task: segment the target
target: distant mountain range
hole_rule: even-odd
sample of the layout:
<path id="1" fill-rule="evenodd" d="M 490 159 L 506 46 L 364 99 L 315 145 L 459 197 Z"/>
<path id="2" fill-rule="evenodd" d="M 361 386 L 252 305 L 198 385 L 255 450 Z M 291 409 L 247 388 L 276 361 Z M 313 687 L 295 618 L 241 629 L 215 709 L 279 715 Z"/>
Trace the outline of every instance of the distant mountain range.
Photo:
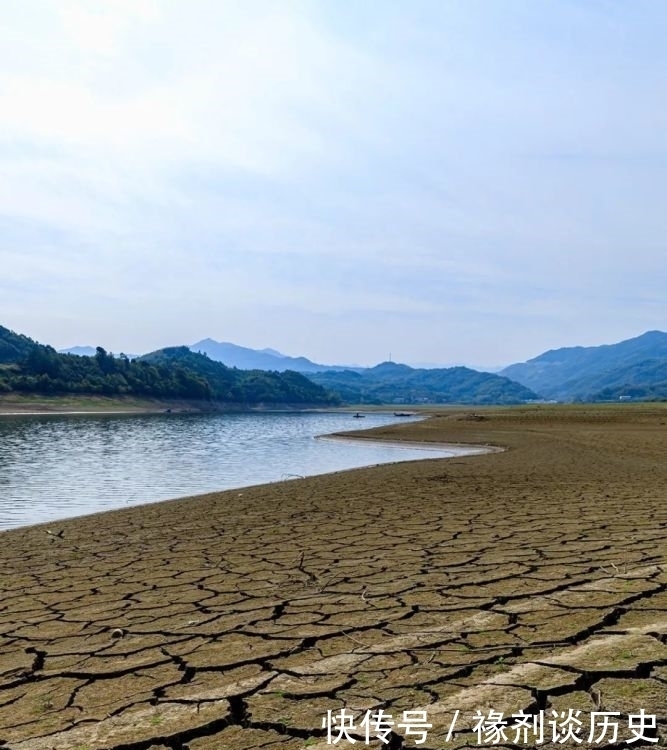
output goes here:
<path id="1" fill-rule="evenodd" d="M 190 351 L 204 353 L 212 359 L 223 363 L 229 367 L 236 367 L 240 369 L 253 369 L 282 371 L 291 370 L 303 373 L 316 372 L 331 369 L 344 369 L 344 366 L 329 366 L 315 363 L 305 357 L 291 357 L 269 348 L 258 350 L 244 347 L 228 342 L 219 342 L 210 338 L 206 338 L 190 346 Z"/>
<path id="2" fill-rule="evenodd" d="M 505 377 L 461 367 L 429 369 L 417 369 L 391 362 L 384 362 L 374 367 L 356 371 L 328 371 L 308 374 L 309 379 L 326 389 L 338 393 L 344 401 L 361 404 L 383 404 L 387 403 L 416 404 L 422 403 L 485 404 L 513 404 L 539 400 L 539 396 L 531 390 Z"/>
<path id="3" fill-rule="evenodd" d="M 228 367 L 202 354 L 194 353 L 184 346 L 167 348 L 132 360 L 125 356 L 114 357 L 102 348 L 96 348 L 93 357 L 60 352 L 0 326 L 0 393 L 32 393 L 56 395 L 69 394 L 93 394 L 107 396 L 136 396 L 163 399 L 184 399 L 199 403 L 200 408 L 230 408 L 245 409 L 255 407 L 324 407 L 339 404 L 341 399 L 296 372 L 247 371 Z"/>
<path id="4" fill-rule="evenodd" d="M 184 356 L 183 351 L 188 349 L 199 356 L 204 355 L 212 362 L 242 371 L 255 370 L 286 373 L 297 372 L 332 395 L 333 400 L 338 397 L 349 403 L 372 404 L 448 403 L 483 404 L 508 404 L 539 400 L 539 396 L 533 391 L 504 377 L 489 373 L 483 373 L 464 367 L 421 369 L 391 362 L 386 362 L 371 368 L 319 364 L 304 357 L 289 357 L 274 349 L 255 350 L 228 342 L 219 342 L 207 337 L 188 347 L 173 347 L 138 357 L 138 361 L 164 363 L 167 351 L 169 360 L 174 359 L 174 352 L 178 352 L 178 362 L 194 368 L 196 363 Z M 83 356 L 94 356 L 97 350 L 92 347 L 74 347 L 63 352 Z M 204 366 L 197 359 L 197 369 Z"/>
<path id="5" fill-rule="evenodd" d="M 513 364 L 494 374 L 483 373 L 464 367 L 413 368 L 388 362 L 373 368 L 320 364 L 303 357 L 290 357 L 270 348 L 257 350 L 207 338 L 189 346 L 191 351 L 204 353 L 211 359 L 242 370 L 253 369 L 279 371 L 290 370 L 306 374 L 311 380 L 337 392 L 347 401 L 359 403 L 408 403 L 412 402 L 507 403 L 531 400 L 582 401 L 648 400 L 667 399 L 667 332 L 649 331 L 637 337 L 613 344 L 588 347 L 568 347 L 548 351 L 526 362 Z M 95 355 L 94 347 L 75 347 L 67 352 Z M 525 390 L 517 390 L 517 383 Z"/>
<path id="6" fill-rule="evenodd" d="M 386 362 L 370 368 L 317 364 L 304 357 L 289 357 L 270 349 L 254 350 L 228 343 L 205 339 L 189 347 L 193 351 L 205 353 L 212 359 L 241 368 L 299 371 L 321 387 L 339 394 L 345 402 L 359 404 L 460 403 L 482 404 L 487 403 L 502 404 L 517 403 L 540 399 L 536 393 L 503 377 L 462 367 L 425 369 L 416 369 L 403 364 Z"/>
<path id="7" fill-rule="evenodd" d="M 550 350 L 526 362 L 514 364 L 501 370 L 499 374 L 509 378 L 535 391 L 546 399 L 562 401 L 598 401 L 628 399 L 667 399 L 667 333 L 659 331 L 649 331 L 639 336 L 615 344 L 587 347 L 570 347 Z"/>
<path id="8" fill-rule="evenodd" d="M 346 365 L 324 365 L 313 362 L 305 357 L 292 357 L 270 348 L 258 350 L 241 346 L 228 342 L 219 342 L 207 337 L 188 347 L 192 352 L 205 354 L 211 359 L 229 366 L 244 370 L 251 370 L 255 369 L 280 372 L 288 370 L 299 372 L 316 372 L 329 369 L 346 369 Z M 97 348 L 90 346 L 76 346 L 59 350 L 59 353 L 74 354 L 81 356 L 94 356 Z M 130 359 L 138 358 L 142 355 L 127 354 Z"/>

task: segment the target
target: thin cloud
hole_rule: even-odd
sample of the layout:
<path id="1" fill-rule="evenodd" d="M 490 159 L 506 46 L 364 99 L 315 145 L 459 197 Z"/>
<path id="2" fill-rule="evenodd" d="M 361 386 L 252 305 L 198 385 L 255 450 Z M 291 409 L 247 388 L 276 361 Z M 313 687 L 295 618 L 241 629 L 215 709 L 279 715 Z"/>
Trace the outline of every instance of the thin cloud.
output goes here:
<path id="1" fill-rule="evenodd" d="M 526 1 L 339 4 L 289 1 L 163 3 L 146 0 L 117 0 L 100 5 L 69 0 L 7 2 L 0 34 L 0 226 L 4 323 L 57 346 L 87 343 L 134 351 L 211 336 L 276 348 L 326 361 L 374 361 L 389 346 L 394 330 L 411 361 L 442 361 L 437 349 L 447 348 L 447 361 L 508 362 L 567 341 L 620 338 L 664 325 L 662 245 L 667 223 L 661 201 L 667 150 L 662 141 L 667 112 L 662 95 L 667 11 L 652 3 L 560 3 L 542 9 Z"/>

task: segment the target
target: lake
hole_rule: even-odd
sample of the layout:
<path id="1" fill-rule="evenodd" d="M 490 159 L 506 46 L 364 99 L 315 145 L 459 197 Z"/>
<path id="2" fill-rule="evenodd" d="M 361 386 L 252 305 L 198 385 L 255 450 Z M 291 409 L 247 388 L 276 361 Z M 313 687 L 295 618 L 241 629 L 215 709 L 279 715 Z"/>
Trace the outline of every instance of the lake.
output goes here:
<path id="1" fill-rule="evenodd" d="M 60 519 L 143 503 L 389 462 L 456 455 L 474 451 L 459 449 L 425 449 L 354 441 L 313 439 L 328 433 L 408 421 L 416 418 L 397 418 L 392 414 L 368 413 L 364 419 L 354 419 L 350 413 L 303 413 L 294 413 L 0 416 L 0 530 Z"/>

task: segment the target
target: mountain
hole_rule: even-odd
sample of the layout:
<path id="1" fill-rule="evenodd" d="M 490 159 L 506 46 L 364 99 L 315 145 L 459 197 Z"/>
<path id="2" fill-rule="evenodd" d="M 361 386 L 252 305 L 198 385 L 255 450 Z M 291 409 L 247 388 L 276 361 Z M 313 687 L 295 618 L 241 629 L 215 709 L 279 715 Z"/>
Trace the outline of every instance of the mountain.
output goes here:
<path id="1" fill-rule="evenodd" d="M 126 395 L 168 399 L 186 399 L 212 404 L 218 403 L 233 404 L 240 408 L 259 405 L 284 406 L 326 406 L 339 404 L 340 398 L 295 372 L 283 373 L 232 369 L 201 354 L 193 353 L 185 346 L 163 349 L 133 360 L 121 354 L 116 358 L 98 346 L 93 357 L 59 353 L 49 347 L 0 326 L 0 393 L 81 394 Z"/>
<path id="2" fill-rule="evenodd" d="M 228 342 L 218 342 L 210 338 L 206 338 L 188 347 L 193 352 L 206 354 L 211 360 L 220 362 L 228 366 L 246 370 L 255 369 L 271 371 L 282 371 L 291 370 L 299 372 L 316 372 L 331 369 L 347 369 L 344 365 L 336 366 L 322 365 L 313 362 L 305 357 L 291 357 L 271 348 L 257 350 L 241 346 Z M 70 348 L 58 350 L 59 353 L 83 356 L 94 356 L 97 348 L 90 346 L 76 346 Z M 137 358 L 141 355 L 127 354 L 129 359 Z"/>
<path id="3" fill-rule="evenodd" d="M 343 400 L 352 403 L 390 404 L 395 403 L 448 403 L 471 404 L 505 404 L 520 403 L 540 399 L 533 391 L 504 377 L 493 374 L 480 372 L 464 367 L 437 369 L 415 369 L 403 364 L 384 362 L 375 367 L 359 371 L 331 371 L 308 374 L 309 379 L 325 388 L 339 393 Z"/>
<path id="4" fill-rule="evenodd" d="M 189 347 L 172 347 L 139 357 L 112 354 L 90 347 L 75 347 L 62 354 L 0 325 L 0 392 L 81 393 L 128 394 L 173 398 L 231 399 L 234 403 L 251 405 L 256 403 L 331 404 L 339 397 L 350 403 L 437 403 L 510 404 L 545 399 L 564 401 L 667 400 L 667 333 L 655 330 L 618 343 L 591 347 L 569 347 L 548 351 L 526 362 L 508 366 L 496 374 L 460 367 L 424 369 L 387 361 L 371 368 L 320 365 L 304 357 L 289 357 L 273 349 L 255 350 L 207 338 Z M 325 390 L 312 390 L 313 383 Z"/>
<path id="5" fill-rule="evenodd" d="M 293 371 L 279 373 L 274 371 L 254 370 L 242 370 L 229 367 L 208 357 L 204 354 L 191 351 L 187 346 L 165 348 L 142 356 L 135 362 L 145 364 L 175 368 L 183 368 L 208 384 L 209 398 L 225 402 L 255 404 L 316 405 L 322 406 L 339 404 L 340 400 L 337 395 L 330 393 L 301 374 Z"/>
<path id="6" fill-rule="evenodd" d="M 191 351 L 206 354 L 210 359 L 221 362 L 229 367 L 236 367 L 240 369 L 254 369 L 280 371 L 291 370 L 299 372 L 315 372 L 337 368 L 315 363 L 304 357 L 291 357 L 280 353 L 273 349 L 256 350 L 244 347 L 228 342 L 218 342 L 210 338 L 206 338 L 190 346 Z"/>
<path id="7" fill-rule="evenodd" d="M 319 368 L 324 367 L 304 358 L 287 357 L 274 350 L 260 352 L 242 347 L 205 340 L 190 347 L 169 347 L 134 359 L 121 355 L 116 357 L 97 347 L 94 356 L 80 356 L 70 353 L 62 353 L 6 329 L 0 328 L 0 374 L 0 392 L 78 393 L 125 394 L 166 398 L 182 398 L 247 405 L 266 404 L 315 405 L 323 406 L 338 404 L 341 399 L 357 403 L 519 403 L 538 398 L 533 392 L 505 378 L 461 367 L 427 370 L 387 361 L 368 369 L 326 370 L 304 374 L 285 368 L 291 365 Z M 210 349 L 219 355 L 225 351 L 243 355 L 247 359 L 235 361 L 260 363 L 271 368 L 267 371 L 256 367 L 250 371 L 227 366 L 204 353 L 193 352 L 191 348 Z"/>
<path id="8" fill-rule="evenodd" d="M 588 401 L 645 400 L 667 400 L 667 359 L 648 359 L 636 364 L 615 369 L 605 373 L 589 384 L 590 389 L 587 395 L 579 400 Z"/>
<path id="9" fill-rule="evenodd" d="M 626 385 L 644 390 L 647 394 L 667 378 L 667 333 L 659 331 L 649 331 L 639 336 L 615 344 L 587 347 L 569 347 L 548 351 L 524 363 L 513 364 L 502 370 L 500 374 L 526 386 L 548 399 L 567 401 L 580 400 L 605 400 L 604 392 L 610 398 L 626 395 L 621 392 Z"/>

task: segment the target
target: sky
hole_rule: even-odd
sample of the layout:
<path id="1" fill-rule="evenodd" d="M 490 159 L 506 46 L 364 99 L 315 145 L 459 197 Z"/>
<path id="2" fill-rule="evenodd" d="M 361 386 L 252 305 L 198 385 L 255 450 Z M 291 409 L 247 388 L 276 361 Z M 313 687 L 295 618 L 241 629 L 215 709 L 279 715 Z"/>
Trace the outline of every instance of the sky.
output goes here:
<path id="1" fill-rule="evenodd" d="M 286 0 L 2 0 L 0 32 L 0 324 L 60 349 L 83 344 L 134 353 L 211 338 L 330 363 L 374 364 L 383 360 L 488 367 L 522 361 L 559 346 L 607 344 L 667 326 L 667 207 L 667 4 L 657 0 Z"/>

